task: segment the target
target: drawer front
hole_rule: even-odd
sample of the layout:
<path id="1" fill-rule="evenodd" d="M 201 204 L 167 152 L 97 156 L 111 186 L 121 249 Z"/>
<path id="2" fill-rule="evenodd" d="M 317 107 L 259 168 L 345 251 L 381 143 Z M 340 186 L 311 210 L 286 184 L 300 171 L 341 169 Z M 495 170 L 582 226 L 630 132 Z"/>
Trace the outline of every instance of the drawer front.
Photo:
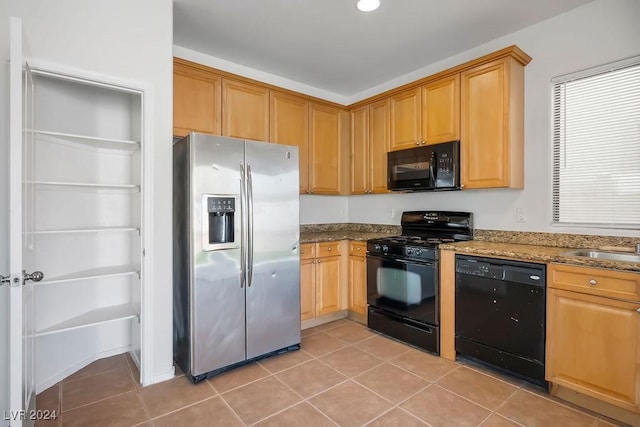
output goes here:
<path id="1" fill-rule="evenodd" d="M 362 241 L 351 241 L 349 245 L 349 255 L 354 256 L 362 256 L 362 257 L 366 256 L 366 242 Z"/>
<path id="2" fill-rule="evenodd" d="M 591 294 L 633 301 L 640 301 L 640 274 L 601 269 L 558 264 L 550 264 L 548 270 L 548 286 L 557 289 L 562 289 Z"/>
<path id="3" fill-rule="evenodd" d="M 300 258 L 301 260 L 306 259 L 310 259 L 315 257 L 315 244 L 313 243 L 306 243 L 300 245 Z"/>
<path id="4" fill-rule="evenodd" d="M 337 242 L 326 242 L 318 243 L 316 249 L 316 257 L 320 257 L 335 256 L 340 255 L 340 242 L 336 241 Z"/>

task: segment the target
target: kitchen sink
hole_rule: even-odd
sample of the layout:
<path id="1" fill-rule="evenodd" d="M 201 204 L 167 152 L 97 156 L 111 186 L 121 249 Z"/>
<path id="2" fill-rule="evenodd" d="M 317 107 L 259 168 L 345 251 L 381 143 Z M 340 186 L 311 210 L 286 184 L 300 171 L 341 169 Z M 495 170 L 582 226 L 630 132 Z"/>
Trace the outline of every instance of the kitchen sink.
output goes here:
<path id="1" fill-rule="evenodd" d="M 640 254 L 622 252 L 608 251 L 599 250 L 593 249 L 580 249 L 576 250 L 567 251 L 560 254 L 563 256 L 572 256 L 592 258 L 626 262 L 633 262 L 640 263 Z"/>

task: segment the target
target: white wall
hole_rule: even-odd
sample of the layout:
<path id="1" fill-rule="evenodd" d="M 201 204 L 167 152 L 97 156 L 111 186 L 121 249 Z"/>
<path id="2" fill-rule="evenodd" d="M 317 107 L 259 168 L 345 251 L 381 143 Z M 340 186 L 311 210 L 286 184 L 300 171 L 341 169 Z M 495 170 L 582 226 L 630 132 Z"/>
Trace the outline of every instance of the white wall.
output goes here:
<path id="1" fill-rule="evenodd" d="M 300 224 L 307 224 L 334 223 L 343 223 L 348 222 L 348 197 L 342 196 L 330 196 L 300 195 Z"/>
<path id="2" fill-rule="evenodd" d="M 8 2 L 0 1 L 0 127 L 0 276 L 9 274 L 8 245 L 8 148 L 9 132 L 8 128 L 9 112 L 8 85 L 9 31 L 9 17 Z M 8 286 L 0 286 L 0 414 L 8 407 L 8 348 L 6 344 L 8 340 Z M 7 421 L 0 421 L 0 426 L 8 425 Z"/>
<path id="3" fill-rule="evenodd" d="M 153 144 L 154 173 L 151 188 L 153 199 L 152 247 L 145 250 L 153 256 L 153 323 L 151 336 L 153 351 L 152 363 L 144 365 L 152 371 L 145 377 L 150 381 L 170 377 L 173 371 L 172 352 L 172 245 L 171 226 L 172 114 L 172 0 L 116 0 L 101 2 L 81 0 L 12 0 L 10 14 L 22 18 L 25 37 L 30 49 L 27 59 L 36 64 L 48 64 L 145 84 L 152 88 L 153 102 L 151 133 L 146 140 Z M 8 179 L 0 174 L 0 187 L 4 192 Z"/>
<path id="4" fill-rule="evenodd" d="M 640 0 L 599 0 L 564 14 L 488 43 L 422 70 L 423 77 L 513 44 L 517 45 L 533 58 L 525 71 L 525 190 L 473 190 L 449 193 L 424 193 L 393 195 L 349 196 L 349 222 L 399 224 L 399 212 L 412 209 L 426 209 L 461 210 L 474 212 L 476 228 L 488 229 L 639 236 L 640 231 L 551 226 L 551 155 L 552 151 L 551 132 L 551 94 L 550 81 L 552 77 L 640 54 Z M 516 223 L 516 208 L 526 209 L 527 223 Z M 398 79 L 394 85 L 417 79 L 413 72 L 408 80 Z M 388 214 L 389 207 L 397 210 L 393 220 Z M 375 93 L 391 88 L 378 87 Z"/>

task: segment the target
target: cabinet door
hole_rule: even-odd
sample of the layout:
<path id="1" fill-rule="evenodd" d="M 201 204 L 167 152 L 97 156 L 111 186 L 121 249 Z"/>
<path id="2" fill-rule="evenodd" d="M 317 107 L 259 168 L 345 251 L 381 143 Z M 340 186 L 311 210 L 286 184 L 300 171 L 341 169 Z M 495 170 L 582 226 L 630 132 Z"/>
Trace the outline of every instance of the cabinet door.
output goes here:
<path id="1" fill-rule="evenodd" d="M 374 193 L 384 193 L 388 192 L 387 185 L 387 154 L 389 150 L 390 126 L 390 102 L 388 98 L 376 102 L 370 105 L 369 161 L 369 168 L 370 190 Z"/>
<path id="2" fill-rule="evenodd" d="M 551 382 L 624 408 L 638 412 L 640 401 L 640 314 L 636 310 L 640 309 L 640 303 L 633 303 L 579 293 L 553 289 L 549 289 L 548 302 L 546 379 Z"/>
<path id="3" fill-rule="evenodd" d="M 426 144 L 432 144 L 456 140 L 460 139 L 460 76 L 458 74 L 429 83 L 422 88 L 422 128 L 423 138 Z"/>
<path id="4" fill-rule="evenodd" d="M 281 92 L 271 91 L 270 96 L 270 127 L 270 141 L 275 143 L 296 146 L 299 148 L 299 161 L 300 193 L 307 193 L 309 188 L 309 165 L 308 142 L 309 128 L 308 124 L 309 118 L 309 101 L 305 98 Z"/>
<path id="5" fill-rule="evenodd" d="M 340 256 L 334 256 L 336 257 L 318 258 L 315 265 L 316 269 L 316 315 L 319 316 L 339 311 L 341 306 L 340 301 Z"/>
<path id="6" fill-rule="evenodd" d="M 301 274 L 300 280 L 301 316 L 301 320 L 306 320 L 315 317 L 316 302 L 315 279 L 315 259 L 303 259 L 301 261 L 300 276 Z"/>
<path id="7" fill-rule="evenodd" d="M 369 105 L 351 111 L 351 194 L 364 194 L 370 191 L 368 171 L 369 173 Z"/>
<path id="8" fill-rule="evenodd" d="M 316 194 L 340 194 L 343 189 L 343 177 L 342 162 L 349 161 L 343 157 L 341 144 L 343 128 L 341 117 L 342 110 L 332 106 L 315 103 L 310 103 L 310 138 L 309 142 L 310 152 L 310 192 Z"/>
<path id="9" fill-rule="evenodd" d="M 461 76 L 461 179 L 464 188 L 495 188 L 502 187 L 523 188 L 523 67 L 513 63 L 512 59 L 507 58 L 488 63 L 463 72 Z"/>
<path id="10" fill-rule="evenodd" d="M 393 151 L 401 149 L 410 148 L 420 145 L 421 137 L 421 88 L 419 87 L 391 96 L 391 133 L 390 150 Z"/>
<path id="11" fill-rule="evenodd" d="M 367 309 L 366 274 L 366 258 L 359 256 L 350 256 L 349 259 L 349 310 L 362 314 L 366 314 Z"/>
<path id="12" fill-rule="evenodd" d="M 221 77 L 217 75 L 174 61 L 173 100 L 173 128 L 174 135 L 184 136 L 190 132 L 195 131 L 217 135 L 221 135 Z"/>
<path id="13" fill-rule="evenodd" d="M 225 78 L 222 83 L 222 101 L 223 105 L 222 120 L 222 135 L 259 141 L 268 141 L 269 137 L 269 90 L 264 87 Z"/>

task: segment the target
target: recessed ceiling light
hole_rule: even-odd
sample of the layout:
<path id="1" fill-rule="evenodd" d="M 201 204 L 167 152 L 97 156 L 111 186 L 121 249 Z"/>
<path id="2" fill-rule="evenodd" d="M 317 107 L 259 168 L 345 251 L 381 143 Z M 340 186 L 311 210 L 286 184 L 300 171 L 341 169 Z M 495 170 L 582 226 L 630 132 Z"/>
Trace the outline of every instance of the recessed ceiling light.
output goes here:
<path id="1" fill-rule="evenodd" d="M 357 7 L 360 11 L 367 12 L 375 10 L 379 7 L 381 1 L 377 0 L 359 0 L 357 3 Z"/>

